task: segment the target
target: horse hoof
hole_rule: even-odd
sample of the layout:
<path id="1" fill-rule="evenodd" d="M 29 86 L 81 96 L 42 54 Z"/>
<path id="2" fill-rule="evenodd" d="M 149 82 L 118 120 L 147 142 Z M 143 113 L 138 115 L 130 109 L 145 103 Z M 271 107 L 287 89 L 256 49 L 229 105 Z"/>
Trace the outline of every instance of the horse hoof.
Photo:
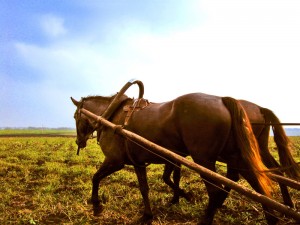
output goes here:
<path id="1" fill-rule="evenodd" d="M 206 221 L 202 221 L 197 224 L 198 225 L 211 225 L 212 223 Z"/>
<path id="2" fill-rule="evenodd" d="M 270 225 L 276 225 L 278 222 L 280 220 L 275 217 L 271 216 L 267 216 L 266 220 L 267 218 L 267 224 Z"/>
<path id="3" fill-rule="evenodd" d="M 286 203 L 285 202 L 281 203 L 284 204 L 289 207 L 293 209 L 295 208 L 295 206 L 293 202 L 291 201 L 290 201 Z"/>
<path id="4" fill-rule="evenodd" d="M 198 221 L 198 225 L 211 225 L 213 222 L 213 218 L 208 218 L 204 217 L 199 223 Z"/>
<path id="5" fill-rule="evenodd" d="M 189 202 L 193 202 L 194 198 L 193 194 L 191 193 L 193 192 L 187 192 L 189 193 L 185 193 L 185 195 L 183 197 Z"/>
<path id="6" fill-rule="evenodd" d="M 178 204 L 179 202 L 179 198 L 174 198 L 169 202 L 169 206 L 171 206 L 175 204 Z"/>
<path id="7" fill-rule="evenodd" d="M 139 223 L 139 224 L 146 225 L 151 225 L 153 220 L 153 215 L 144 215 L 140 218 Z"/>
<path id="8" fill-rule="evenodd" d="M 93 208 L 93 213 L 94 211 L 93 215 L 95 216 L 99 216 L 103 210 L 103 206 L 101 205 L 94 205 Z"/>

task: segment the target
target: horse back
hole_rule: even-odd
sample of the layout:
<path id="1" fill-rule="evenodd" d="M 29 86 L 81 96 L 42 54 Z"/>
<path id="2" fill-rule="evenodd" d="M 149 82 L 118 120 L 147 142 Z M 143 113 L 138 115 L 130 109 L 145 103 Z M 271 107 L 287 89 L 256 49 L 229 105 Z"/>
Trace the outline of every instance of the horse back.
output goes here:
<path id="1" fill-rule="evenodd" d="M 151 104 L 146 108 L 135 113 L 132 117 L 127 129 L 128 129 L 158 144 L 177 152 L 188 153 L 198 158 L 204 159 L 213 158 L 223 149 L 229 136 L 231 125 L 231 119 L 230 114 L 222 102 L 221 97 L 198 93 L 194 93 L 181 96 L 169 102 Z"/>
<path id="2" fill-rule="evenodd" d="M 260 110 L 261 107 L 256 104 L 253 103 L 245 100 L 239 100 L 239 101 L 245 110 L 247 114 L 248 117 L 252 123 L 263 123 L 265 121 L 263 116 Z"/>

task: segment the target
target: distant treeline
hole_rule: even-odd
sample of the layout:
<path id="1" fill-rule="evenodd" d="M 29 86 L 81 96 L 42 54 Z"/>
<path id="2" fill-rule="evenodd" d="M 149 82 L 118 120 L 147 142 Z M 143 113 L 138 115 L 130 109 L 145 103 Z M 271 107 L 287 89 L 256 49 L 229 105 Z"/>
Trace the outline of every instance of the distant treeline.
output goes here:
<path id="1" fill-rule="evenodd" d="M 75 128 L 65 127 L 52 128 L 48 127 L 0 127 L 0 130 L 75 130 Z"/>

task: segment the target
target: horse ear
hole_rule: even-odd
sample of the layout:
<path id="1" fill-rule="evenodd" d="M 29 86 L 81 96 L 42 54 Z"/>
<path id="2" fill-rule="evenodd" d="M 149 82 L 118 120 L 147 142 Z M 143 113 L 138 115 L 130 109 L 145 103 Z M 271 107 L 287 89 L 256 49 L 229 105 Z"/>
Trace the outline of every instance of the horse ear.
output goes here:
<path id="1" fill-rule="evenodd" d="M 79 105 L 79 102 L 73 98 L 71 97 L 70 97 L 74 105 L 77 106 Z"/>

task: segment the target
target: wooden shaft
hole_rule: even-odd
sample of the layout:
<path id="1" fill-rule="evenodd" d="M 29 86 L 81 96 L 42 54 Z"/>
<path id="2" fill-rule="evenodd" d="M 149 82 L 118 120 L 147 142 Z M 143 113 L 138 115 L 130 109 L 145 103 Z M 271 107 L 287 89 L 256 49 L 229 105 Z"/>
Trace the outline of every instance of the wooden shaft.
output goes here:
<path id="1" fill-rule="evenodd" d="M 183 157 L 178 155 L 171 151 L 148 140 L 132 132 L 125 129 L 121 129 L 119 125 L 116 125 L 105 119 L 92 113 L 85 109 L 80 109 L 80 111 L 89 117 L 95 120 L 103 125 L 113 129 L 119 134 L 136 142 L 152 150 L 156 153 L 163 156 L 171 159 L 182 164 L 191 169 L 201 174 L 203 174 L 214 181 L 222 184 L 227 186 L 257 202 L 261 203 L 282 213 L 289 216 L 298 221 L 300 221 L 300 213 L 298 213 L 292 209 L 287 207 L 283 204 L 279 203 L 264 195 L 258 193 L 250 189 L 246 188 L 227 178 L 206 168 Z"/>
<path id="2" fill-rule="evenodd" d="M 265 123 L 255 122 L 251 122 L 252 125 L 273 125 L 271 126 L 275 125 L 290 126 L 300 126 L 300 123 Z"/>
<path id="3" fill-rule="evenodd" d="M 300 182 L 290 179 L 286 177 L 281 176 L 276 174 L 270 174 L 271 178 L 276 181 L 283 184 L 295 189 L 300 190 Z"/>

